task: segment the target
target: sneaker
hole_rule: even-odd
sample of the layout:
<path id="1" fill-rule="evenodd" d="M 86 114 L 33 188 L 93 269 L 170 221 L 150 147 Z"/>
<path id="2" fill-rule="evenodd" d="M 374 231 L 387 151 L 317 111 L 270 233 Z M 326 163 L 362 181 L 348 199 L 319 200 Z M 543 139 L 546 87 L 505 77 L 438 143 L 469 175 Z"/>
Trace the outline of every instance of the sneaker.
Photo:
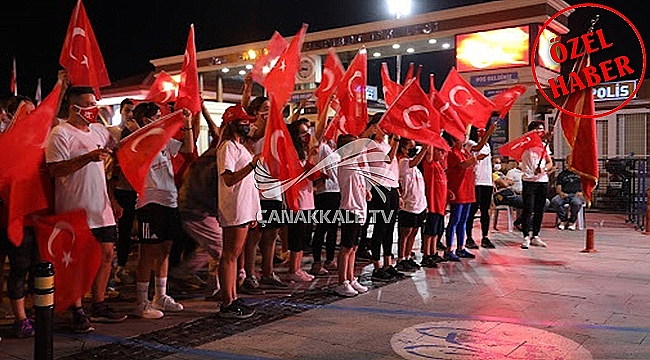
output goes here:
<path id="1" fill-rule="evenodd" d="M 560 222 L 557 227 L 559 231 L 560 230 L 565 230 L 566 228 L 565 224 L 562 222 Z"/>
<path id="2" fill-rule="evenodd" d="M 350 282 L 349 280 L 345 280 L 342 284 L 338 285 L 334 290 L 338 295 L 345 297 L 352 297 L 358 295 L 358 291 L 357 291 L 352 287 Z"/>
<path id="3" fill-rule="evenodd" d="M 364 293 L 368 292 L 369 288 L 365 286 L 361 284 L 360 284 L 357 277 L 355 277 L 350 283 L 351 287 L 359 293 Z"/>
<path id="4" fill-rule="evenodd" d="M 380 268 L 373 270 L 373 272 L 371 278 L 372 281 L 387 282 L 391 281 L 395 278 L 394 277 L 381 268 Z"/>
<path id="5" fill-rule="evenodd" d="M 535 236 L 531 239 L 530 243 L 531 245 L 536 246 L 543 247 L 547 247 L 547 244 L 541 240 L 539 236 Z"/>
<path id="6" fill-rule="evenodd" d="M 529 249 L 530 243 L 531 243 L 530 238 L 529 236 L 525 236 L 523 241 L 521 245 L 521 248 L 524 249 Z"/>
<path id="7" fill-rule="evenodd" d="M 31 321 L 27 318 L 15 321 L 13 325 L 13 329 L 17 337 L 22 339 L 27 338 L 33 337 L 35 333 L 34 327 Z"/>
<path id="8" fill-rule="evenodd" d="M 123 321 L 127 318 L 127 315 L 119 313 L 111 309 L 104 301 L 97 303 L 93 303 L 90 320 L 94 322 L 107 323 L 115 323 Z"/>
<path id="9" fill-rule="evenodd" d="M 279 276 L 274 273 L 272 273 L 271 277 L 266 277 L 262 276 L 260 280 L 260 286 L 268 287 L 277 289 L 281 289 L 288 288 L 289 286 L 279 278 Z"/>
<path id="10" fill-rule="evenodd" d="M 294 273 L 289 273 L 287 277 L 288 281 L 299 282 L 310 282 L 314 280 L 314 276 L 307 273 L 302 270 L 298 270 Z"/>
<path id="11" fill-rule="evenodd" d="M 485 237 L 481 240 L 481 247 L 490 249 L 494 249 L 495 247 L 495 245 L 491 242 L 489 238 Z"/>
<path id="12" fill-rule="evenodd" d="M 417 263 L 414 259 L 414 257 L 412 257 L 406 260 L 409 264 L 410 264 L 412 268 L 416 269 L 416 270 L 421 268 L 421 265 Z"/>
<path id="13" fill-rule="evenodd" d="M 567 224 L 567 229 L 571 231 L 575 231 L 576 230 L 576 226 L 575 222 L 573 223 L 567 223 L 568 225 Z"/>
<path id="14" fill-rule="evenodd" d="M 245 305 L 237 299 L 227 306 L 224 306 L 222 303 L 220 306 L 220 310 L 218 316 L 222 318 L 239 319 L 243 319 L 251 317 L 255 314 L 255 310 Z"/>
<path id="15" fill-rule="evenodd" d="M 151 301 L 146 301 L 142 302 L 136 307 L 135 312 L 135 316 L 145 319 L 158 319 L 164 316 L 163 312 L 153 307 Z"/>
<path id="16" fill-rule="evenodd" d="M 152 303 L 153 308 L 163 311 L 174 312 L 179 312 L 183 310 L 184 306 L 174 300 L 170 295 L 164 295 L 156 299 L 155 296 Z"/>
<path id="17" fill-rule="evenodd" d="M 120 292 L 113 287 L 107 287 L 106 291 L 105 292 L 105 298 L 108 299 L 115 299 L 119 297 L 120 296 Z"/>
<path id="18" fill-rule="evenodd" d="M 475 255 L 469 252 L 465 249 L 464 248 L 460 250 L 456 250 L 456 255 L 460 258 L 467 258 L 471 259 L 475 258 Z"/>
<path id="19" fill-rule="evenodd" d="M 334 260 L 326 260 L 323 267 L 329 271 L 336 271 L 338 270 L 338 266 L 336 261 Z"/>
<path id="20" fill-rule="evenodd" d="M 514 224 L 512 225 L 516 228 L 515 229 L 521 232 L 523 232 L 523 228 L 521 223 L 516 221 L 512 223 Z"/>
<path id="21" fill-rule="evenodd" d="M 460 262 L 460 258 L 453 252 L 452 251 L 448 251 L 444 253 L 444 260 L 447 261 L 456 262 Z"/>
<path id="22" fill-rule="evenodd" d="M 477 245 L 473 239 L 474 238 L 468 238 L 465 245 L 467 247 L 465 248 L 474 249 L 479 249 L 478 243 Z"/>
<path id="23" fill-rule="evenodd" d="M 399 271 L 393 266 L 388 266 L 385 270 L 388 274 L 395 278 L 402 278 L 406 276 L 405 274 Z"/>
<path id="24" fill-rule="evenodd" d="M 243 280 L 242 284 L 239 289 L 242 293 L 250 295 L 257 295 L 264 294 L 264 290 L 260 289 L 260 285 L 259 281 L 255 275 L 251 275 L 253 276 L 248 276 Z"/>
<path id="25" fill-rule="evenodd" d="M 436 243 L 437 250 L 441 251 L 445 251 L 447 250 L 447 246 L 444 244 L 443 244 L 441 240 L 437 240 L 437 245 Z"/>
<path id="26" fill-rule="evenodd" d="M 428 255 L 426 256 L 424 256 L 420 264 L 422 268 L 423 267 L 428 268 L 437 267 L 437 265 L 433 259 L 432 256 Z"/>
<path id="27" fill-rule="evenodd" d="M 415 267 L 414 269 L 411 264 L 407 261 L 409 260 L 402 260 L 398 262 L 395 267 L 396 269 L 397 270 L 405 272 L 411 272 L 415 271 Z"/>
<path id="28" fill-rule="evenodd" d="M 75 333 L 87 333 L 95 330 L 95 328 L 91 326 L 90 321 L 83 308 L 81 307 L 77 309 L 72 309 L 73 314 L 73 318 L 72 329 Z"/>
<path id="29" fill-rule="evenodd" d="M 239 269 L 238 274 L 238 286 L 240 287 L 242 286 L 244 281 L 246 278 L 247 277 L 246 272 L 244 269 Z"/>
<path id="30" fill-rule="evenodd" d="M 326 270 L 323 266 L 321 262 L 314 262 L 309 272 L 309 274 L 316 276 L 325 276 L 329 275 L 329 271 Z"/>

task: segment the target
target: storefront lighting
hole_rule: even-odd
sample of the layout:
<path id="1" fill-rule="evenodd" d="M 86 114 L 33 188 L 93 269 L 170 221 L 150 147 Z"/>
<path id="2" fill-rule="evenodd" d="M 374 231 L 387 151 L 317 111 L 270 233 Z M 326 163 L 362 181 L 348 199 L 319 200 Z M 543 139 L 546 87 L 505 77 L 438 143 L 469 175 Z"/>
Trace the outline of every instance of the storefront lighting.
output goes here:
<path id="1" fill-rule="evenodd" d="M 450 48 L 451 45 L 448 43 L 443 43 L 442 46 L 443 49 L 447 49 Z"/>
<path id="2" fill-rule="evenodd" d="M 436 44 L 437 42 L 437 40 L 435 39 L 429 39 L 428 42 L 430 44 Z"/>
<path id="3" fill-rule="evenodd" d="M 248 70 L 249 70 L 253 69 L 253 65 L 252 64 L 248 64 L 244 67 Z"/>
<path id="4" fill-rule="evenodd" d="M 407 48 L 406 51 L 408 53 L 414 53 L 415 51 L 415 49 L 413 48 Z"/>
<path id="5" fill-rule="evenodd" d="M 241 70 L 238 72 L 240 76 L 241 74 L 242 76 L 246 74 L 246 71 L 244 70 Z"/>
<path id="6" fill-rule="evenodd" d="M 231 70 L 229 68 L 225 67 L 226 68 L 222 68 L 221 70 L 223 73 L 227 73 Z"/>
<path id="7" fill-rule="evenodd" d="M 380 57 L 381 55 L 381 53 L 379 52 L 374 52 L 373 55 L 373 57 Z"/>
<path id="8" fill-rule="evenodd" d="M 398 49 L 400 48 L 400 44 L 393 44 L 392 47 L 394 49 Z"/>

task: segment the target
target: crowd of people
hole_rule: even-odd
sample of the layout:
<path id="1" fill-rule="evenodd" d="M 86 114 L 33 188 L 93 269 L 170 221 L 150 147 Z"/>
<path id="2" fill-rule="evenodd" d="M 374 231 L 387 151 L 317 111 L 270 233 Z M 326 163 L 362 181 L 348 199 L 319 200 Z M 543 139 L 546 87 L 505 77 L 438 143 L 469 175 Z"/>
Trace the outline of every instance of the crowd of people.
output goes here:
<path id="1" fill-rule="evenodd" d="M 209 278 L 205 280 L 206 299 L 219 302 L 219 315 L 225 318 L 247 318 L 256 313 L 237 294 L 263 294 L 266 289 L 289 289 L 292 283 L 308 282 L 335 271 L 339 281 L 333 291 L 346 298 L 369 291 L 366 281 L 363 285 L 355 263 L 361 260 L 372 264 L 371 282 L 388 282 L 424 267 L 436 267 L 442 262 L 476 258 L 470 249 L 495 249 L 495 244 L 489 239 L 490 209 L 498 201 L 522 210 L 516 224 L 523 232 L 522 248 L 548 245 L 539 238 L 542 218 L 546 206 L 549 174 L 555 170 L 551 157 L 527 149 L 521 162 L 504 174 L 503 159 L 492 155 L 489 139 L 497 124 L 494 118 L 484 130 L 473 127 L 465 139 L 441 133 L 449 147 L 425 145 L 383 131 L 380 122 L 383 112 L 373 114 L 364 132 L 358 136 L 343 134 L 329 141 L 296 111 L 288 118 L 288 131 L 306 177 L 296 183 L 297 211 L 345 212 L 344 221 L 312 223 L 309 218 L 297 217 L 289 223 L 272 214 L 287 211 L 286 196 L 280 192 L 265 198 L 255 173 L 268 171 L 269 165 L 263 154 L 270 104 L 266 97 L 251 98 L 252 80 L 247 75 L 242 103 L 226 108 L 219 129 L 204 106 L 202 113 L 209 126 L 210 147 L 202 154 L 195 153 L 200 116 L 183 109 L 184 125 L 155 158 L 146 176 L 144 191 L 138 194 L 122 173 L 115 152 L 123 138 L 161 117 L 161 104 L 127 99 L 120 104 L 121 124 L 110 128 L 97 122 L 97 101 L 92 87 L 70 86 L 64 75 L 59 78 L 66 90 L 59 116 L 53 122 L 46 149 L 47 170 L 54 183 L 54 213 L 84 208 L 90 229 L 101 246 L 101 264 L 93 284 L 89 307 L 84 308 L 80 297 L 70 309 L 73 331 L 81 333 L 92 331 L 94 322 L 114 323 L 125 320 L 128 316 L 110 307 L 105 300 L 109 282 L 136 285 L 135 317 L 158 320 L 168 312 L 183 311 L 184 307 L 168 293 L 169 277 L 190 284 L 200 270 L 207 267 Z M 25 308 L 25 298 L 29 292 L 28 276 L 39 259 L 33 227 L 24 227 L 24 240 L 18 248 L 8 240 L 4 218 L 0 264 L 9 259 L 8 293 L 15 317 L 14 329 L 18 337 L 34 336 L 34 325 Z M 575 229 L 576 213 L 582 207 L 579 176 L 563 172 L 558 176 L 557 195 L 550 203 L 558 212 L 561 229 Z M 14 97 L 0 104 L 2 131 L 11 126 L 12 116 L 21 100 L 34 105 L 28 98 Z M 180 177 L 172 162 L 181 155 L 191 162 Z M 136 247 L 139 258 L 133 275 L 126 263 Z M 480 211 L 480 242 L 474 240 L 474 219 Z M 527 130 L 544 133 L 544 122 L 532 121 Z M 418 232 L 422 240 L 420 262 L 413 251 Z M 314 258 L 308 271 L 303 267 L 306 248 Z M 280 277 L 273 268 L 284 263 L 289 270 Z M 131 241 L 137 223 L 137 248 Z M 397 226 L 397 255 L 392 250 Z M 150 295 L 150 282 L 153 277 L 154 291 Z M 369 180 L 368 173 L 381 174 Z M 259 247 L 260 269 L 256 261 Z M 318 167 L 325 161 L 331 166 Z M 564 205 L 571 205 L 567 215 Z"/>

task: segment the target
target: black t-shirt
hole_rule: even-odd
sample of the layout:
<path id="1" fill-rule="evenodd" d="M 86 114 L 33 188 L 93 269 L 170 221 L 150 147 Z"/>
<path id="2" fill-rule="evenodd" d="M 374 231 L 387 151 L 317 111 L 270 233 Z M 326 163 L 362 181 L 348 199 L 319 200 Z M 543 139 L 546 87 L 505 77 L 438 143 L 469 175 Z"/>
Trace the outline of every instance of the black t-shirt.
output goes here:
<path id="1" fill-rule="evenodd" d="M 581 185 L 581 181 L 580 176 L 576 174 L 566 169 L 565 168 L 558 176 L 556 181 L 556 185 L 561 185 L 562 192 L 569 194 L 574 194 L 582 190 Z"/>

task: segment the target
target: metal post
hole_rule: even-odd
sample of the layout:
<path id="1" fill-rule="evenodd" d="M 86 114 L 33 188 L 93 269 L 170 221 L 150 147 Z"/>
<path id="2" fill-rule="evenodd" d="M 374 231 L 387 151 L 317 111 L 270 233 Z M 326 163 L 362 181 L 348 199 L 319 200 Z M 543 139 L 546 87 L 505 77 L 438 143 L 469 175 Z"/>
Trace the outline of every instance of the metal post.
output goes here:
<path id="1" fill-rule="evenodd" d="M 596 253 L 597 251 L 594 246 L 595 242 L 594 229 L 591 228 L 586 230 L 586 247 L 580 252 L 585 253 Z"/>
<path id="2" fill-rule="evenodd" d="M 402 55 L 396 55 L 396 82 L 399 84 L 401 84 L 401 71 Z"/>
<path id="3" fill-rule="evenodd" d="M 217 80 L 216 97 L 216 101 L 219 102 L 223 102 L 223 80 L 221 76 L 222 75 L 217 75 Z"/>
<path id="4" fill-rule="evenodd" d="M 54 311 L 54 268 L 52 263 L 48 262 L 42 262 L 37 265 L 35 272 L 34 295 L 34 307 L 36 315 L 35 325 L 34 360 L 53 360 L 53 354 Z"/>

